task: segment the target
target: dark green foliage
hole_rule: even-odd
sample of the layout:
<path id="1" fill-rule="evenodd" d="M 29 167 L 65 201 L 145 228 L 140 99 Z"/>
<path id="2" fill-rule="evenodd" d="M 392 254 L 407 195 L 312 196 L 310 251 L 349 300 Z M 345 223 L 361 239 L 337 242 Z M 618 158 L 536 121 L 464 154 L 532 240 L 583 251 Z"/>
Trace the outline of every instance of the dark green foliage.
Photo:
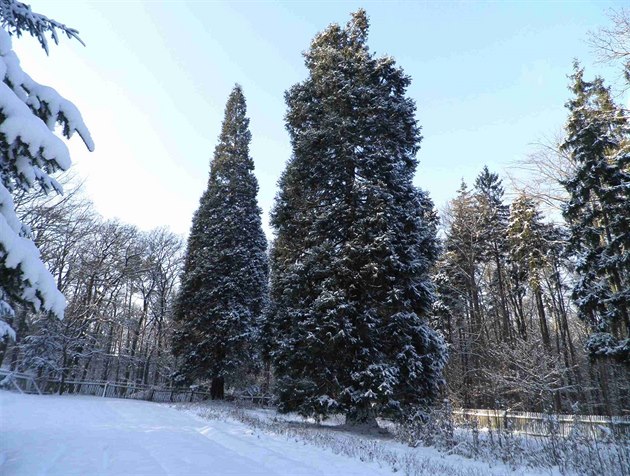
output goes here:
<path id="1" fill-rule="evenodd" d="M 460 370 L 448 380 L 449 387 L 455 386 L 462 389 L 466 399 L 474 386 L 484 384 L 483 377 L 479 371 L 481 367 L 479 357 L 487 346 L 487 339 L 484 331 L 485 308 L 482 301 L 481 272 L 481 263 L 487 260 L 487 244 L 482 238 L 482 231 L 485 223 L 483 214 L 479 211 L 479 202 L 463 181 L 456 197 L 450 203 L 446 223 L 446 234 L 443 245 L 444 251 L 434 270 L 433 278 L 436 285 L 436 300 L 433 307 L 433 316 L 439 328 L 444 331 L 452 350 L 449 366 Z M 465 399 L 463 404 L 469 406 L 473 403 Z"/>
<path id="2" fill-rule="evenodd" d="M 544 224 L 534 201 L 526 195 L 520 195 L 512 204 L 509 223 L 507 230 L 507 242 L 509 246 L 509 259 L 511 267 L 511 277 L 514 284 L 513 289 L 520 300 L 528 288 L 533 295 L 539 321 L 540 333 L 543 343 L 548 350 L 551 345 L 550 334 L 543 297 L 543 283 L 545 271 L 549 266 L 547 253 L 552 252 L 553 247 L 550 241 L 554 239 L 556 234 L 552 226 Z"/>
<path id="3" fill-rule="evenodd" d="M 491 312 L 497 316 L 497 320 L 501 322 L 501 334 L 505 340 L 511 339 L 513 332 L 512 324 L 509 317 L 506 278 L 506 256 L 507 244 L 505 238 L 508 220 L 509 208 L 504 202 L 504 190 L 498 174 L 490 172 L 487 166 L 485 166 L 475 181 L 475 197 L 476 211 L 480 219 L 480 234 L 478 238 L 483 261 L 493 263 L 491 293 L 489 303 Z"/>
<path id="4" fill-rule="evenodd" d="M 294 153 L 283 175 L 271 221 L 278 235 L 272 251 L 271 309 L 270 318 L 276 340 L 272 354 L 278 381 L 280 410 L 323 416 L 336 412 L 346 413 L 352 421 L 367 421 L 377 414 L 400 415 L 406 405 L 426 403 L 437 394 L 446 354 L 442 340 L 424 320 L 432 300 L 432 287 L 427 274 L 437 256 L 436 217 L 429 197 L 411 183 L 417 163 L 415 157 L 421 137 L 415 118 L 415 103 L 404 95 L 410 80 L 390 57 L 376 58 L 367 48 L 368 21 L 364 10 L 357 11 L 345 28 L 333 24 L 316 37 L 304 58 L 310 77 L 287 91 L 287 125 Z"/>
<path id="5" fill-rule="evenodd" d="M 562 256 L 564 245 L 562 229 L 543 222 L 534 201 L 525 196 L 518 197 L 509 207 L 503 204 L 501 180 L 484 168 L 471 192 L 463 183 L 457 197 L 450 202 L 445 218 L 444 252 L 436 265 L 433 278 L 436 288 L 436 300 L 433 307 L 434 324 L 445 332 L 449 345 L 450 360 L 445 371 L 451 398 L 458 405 L 477 408 L 488 408 L 508 406 L 532 409 L 549 403 L 552 395 L 557 409 L 580 393 L 573 386 L 580 376 L 574 374 L 575 362 L 573 335 L 575 329 L 564 298 L 564 278 L 568 275 L 567 262 Z"/>
<path id="6" fill-rule="evenodd" d="M 254 165 L 249 153 L 250 135 L 245 100 L 240 86 L 236 86 L 228 99 L 221 133 L 211 166 L 208 187 L 200 201 L 200 206 L 195 214 L 188 243 L 180 293 L 175 307 L 175 317 L 179 325 L 174 337 L 174 353 L 181 358 L 181 375 L 187 381 L 215 379 L 215 384 L 223 379 L 232 384 L 251 368 L 257 322 L 265 304 L 268 273 L 267 269 L 266 240 L 261 225 L 260 211 L 256 199 L 258 187 L 253 171 Z"/>
<path id="7" fill-rule="evenodd" d="M 583 70 L 576 64 L 571 87 L 574 97 L 567 104 L 570 114 L 566 127 L 567 136 L 562 146 L 563 150 L 569 153 L 577 166 L 575 175 L 569 178 L 564 184 L 571 197 L 563 212 L 571 230 L 570 251 L 576 256 L 576 270 L 579 277 L 573 292 L 581 317 L 592 325 L 594 332 L 587 346 L 592 354 L 614 356 L 626 360 L 630 355 L 628 342 L 630 327 L 630 129 L 626 113 L 612 101 L 609 91 L 600 77 L 589 83 L 583 79 Z"/>

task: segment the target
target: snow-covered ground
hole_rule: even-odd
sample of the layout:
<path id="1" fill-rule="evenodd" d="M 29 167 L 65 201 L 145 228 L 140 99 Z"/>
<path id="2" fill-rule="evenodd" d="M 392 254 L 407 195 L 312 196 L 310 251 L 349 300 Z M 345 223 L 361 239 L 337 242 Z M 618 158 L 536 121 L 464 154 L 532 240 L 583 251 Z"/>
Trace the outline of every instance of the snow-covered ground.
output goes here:
<path id="1" fill-rule="evenodd" d="M 140 401 L 79 396 L 50 396 L 24 395 L 0 390 L 0 472 L 1 476 L 142 475 L 162 476 L 243 475 L 340 475 L 428 474 L 469 475 L 504 474 L 511 472 L 503 465 L 491 466 L 456 456 L 445 457 L 428 448 L 410 448 L 377 436 L 355 435 L 329 428 L 314 429 L 322 434 L 314 438 L 301 431 L 284 431 L 274 432 L 250 419 L 258 417 L 258 422 L 279 422 L 265 411 L 241 412 L 241 419 L 230 417 L 230 410 L 212 405 L 183 406 L 176 407 Z"/>
<path id="2" fill-rule="evenodd" d="M 0 390 L 0 473 L 4 476 L 69 475 L 150 475 L 154 476 L 249 475 L 379 475 L 392 473 L 374 464 L 368 464 L 309 445 L 257 433 L 243 424 L 230 421 L 209 421 L 186 412 L 149 402 L 76 396 L 47 396 L 25 395 Z"/>

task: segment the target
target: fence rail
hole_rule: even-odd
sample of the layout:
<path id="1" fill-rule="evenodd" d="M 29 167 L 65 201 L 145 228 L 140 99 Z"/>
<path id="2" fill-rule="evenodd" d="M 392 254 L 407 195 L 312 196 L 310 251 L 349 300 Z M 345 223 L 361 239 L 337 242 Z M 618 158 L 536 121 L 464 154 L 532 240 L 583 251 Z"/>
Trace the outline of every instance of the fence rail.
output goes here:
<path id="1" fill-rule="evenodd" d="M 608 432 L 613 432 L 619 435 L 630 436 L 630 416 L 577 415 L 559 414 L 548 414 L 533 412 L 522 412 L 498 410 L 470 409 L 452 410 L 457 424 L 476 424 L 480 428 L 496 430 L 510 430 L 532 435 L 548 436 L 554 432 L 559 435 L 566 437 L 576 430 L 588 432 L 592 437 L 598 437 Z"/>
<path id="2" fill-rule="evenodd" d="M 197 402 L 211 398 L 211 394 L 200 389 L 181 387 L 171 387 L 163 388 L 144 384 L 126 383 L 114 383 L 106 381 L 91 381 L 69 380 L 61 381 L 60 379 L 38 378 L 32 375 L 0 369 L 0 387 L 11 389 L 27 394 L 49 394 L 64 393 L 116 398 L 137 399 L 158 402 Z M 268 406 L 272 401 L 272 397 L 268 394 L 244 392 L 236 395 L 230 395 L 225 397 L 241 401 L 249 402 L 255 405 Z"/>
<path id="3" fill-rule="evenodd" d="M 37 379 L 31 375 L 0 369 L 0 387 L 13 389 L 25 394 L 54 394 L 62 391 L 67 393 L 102 397 L 144 400 L 159 402 L 197 402 L 210 398 L 210 394 L 200 390 L 188 388 L 161 388 L 148 385 L 130 383 L 126 384 L 100 381 L 87 381 L 67 380 L 63 382 L 58 379 Z"/>
<path id="4" fill-rule="evenodd" d="M 549 436 L 553 431 L 562 436 L 569 436 L 576 428 L 587 432 L 596 438 L 607 432 L 613 432 L 618 435 L 630 436 L 630 416 L 620 416 L 549 414 L 530 412 L 476 409 L 459 409 L 452 412 L 457 425 L 468 425 L 475 424 L 479 428 L 498 430 L 509 430 L 531 435 Z M 13 389 L 26 394 L 50 394 L 59 393 L 60 389 L 68 393 L 114 398 L 134 399 L 165 403 L 170 402 L 196 402 L 209 399 L 211 394 L 200 390 L 188 388 L 160 388 L 148 385 L 115 383 L 100 381 L 84 381 L 70 380 L 63 382 L 53 379 L 37 379 L 31 375 L 0 369 L 0 387 Z M 267 405 L 271 403 L 271 397 L 267 395 L 244 393 L 234 398 L 260 405 Z"/>

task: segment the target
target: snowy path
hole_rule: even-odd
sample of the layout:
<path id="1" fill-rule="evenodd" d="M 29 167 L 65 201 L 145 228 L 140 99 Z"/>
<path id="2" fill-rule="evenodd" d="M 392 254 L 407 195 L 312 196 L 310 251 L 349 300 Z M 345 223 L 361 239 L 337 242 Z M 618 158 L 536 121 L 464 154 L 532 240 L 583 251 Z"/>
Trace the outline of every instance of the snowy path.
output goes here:
<path id="1" fill-rule="evenodd" d="M 5 476 L 137 475 L 168 476 L 236 475 L 362 475 L 393 474 L 383 468 L 334 454 L 316 447 L 267 435 L 260 435 L 244 425 L 235 422 L 209 421 L 169 407 L 147 402 L 74 396 L 32 396 L 0 391 L 0 475 Z"/>

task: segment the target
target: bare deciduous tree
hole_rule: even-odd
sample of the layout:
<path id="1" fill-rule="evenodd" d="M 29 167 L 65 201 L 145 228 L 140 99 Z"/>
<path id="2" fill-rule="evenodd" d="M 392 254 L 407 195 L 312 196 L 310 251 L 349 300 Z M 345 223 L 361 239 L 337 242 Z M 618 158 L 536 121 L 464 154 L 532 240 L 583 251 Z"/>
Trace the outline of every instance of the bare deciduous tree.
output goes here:
<path id="1" fill-rule="evenodd" d="M 621 62 L 623 73 L 627 83 L 627 88 L 630 87 L 630 9 L 622 8 L 618 10 L 610 10 L 609 15 L 612 26 L 602 27 L 589 34 L 588 42 L 598 56 L 601 61 L 614 63 Z"/>

